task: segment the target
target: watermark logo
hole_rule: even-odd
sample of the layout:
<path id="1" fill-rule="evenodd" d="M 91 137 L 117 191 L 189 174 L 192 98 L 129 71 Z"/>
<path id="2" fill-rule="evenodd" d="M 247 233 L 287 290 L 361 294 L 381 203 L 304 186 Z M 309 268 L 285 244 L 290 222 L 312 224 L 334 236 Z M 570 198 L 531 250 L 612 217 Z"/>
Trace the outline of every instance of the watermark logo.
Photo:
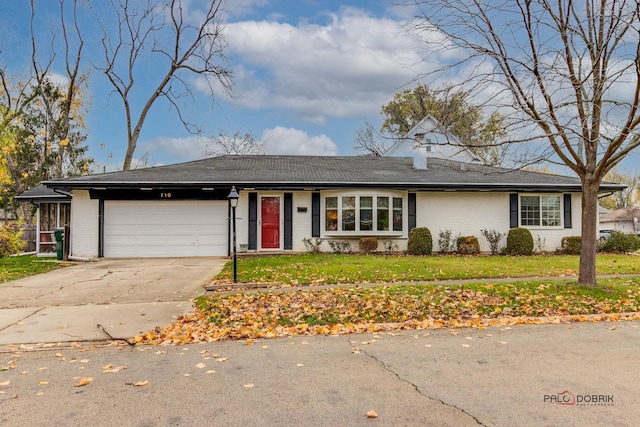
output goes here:
<path id="1" fill-rule="evenodd" d="M 545 394 L 543 398 L 544 403 L 554 404 L 564 406 L 614 406 L 614 395 L 594 394 L 575 394 L 568 390 L 565 390 L 554 394 Z"/>

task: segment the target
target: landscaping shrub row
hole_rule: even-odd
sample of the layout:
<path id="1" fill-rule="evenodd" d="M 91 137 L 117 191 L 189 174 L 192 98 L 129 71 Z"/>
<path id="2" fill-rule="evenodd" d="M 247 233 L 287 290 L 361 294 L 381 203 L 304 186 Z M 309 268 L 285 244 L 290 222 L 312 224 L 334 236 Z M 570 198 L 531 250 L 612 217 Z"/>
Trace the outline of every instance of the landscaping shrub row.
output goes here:
<path id="1" fill-rule="evenodd" d="M 488 241 L 492 255 L 502 254 L 516 256 L 525 256 L 533 254 L 535 245 L 539 252 L 543 252 L 544 242 L 535 242 L 531 233 L 527 228 L 511 228 L 506 235 L 506 244 L 503 248 L 500 244 L 505 235 L 494 230 L 481 230 L 483 237 Z M 441 254 L 447 254 L 476 255 L 480 253 L 480 245 L 477 236 L 453 236 L 451 230 L 444 230 L 439 233 L 438 244 Z M 598 250 L 604 252 L 613 252 L 622 253 L 640 250 L 640 236 L 613 231 L 610 238 L 598 243 Z M 417 227 L 410 230 L 407 248 L 407 253 L 411 255 L 431 255 L 433 251 L 433 237 L 429 229 L 425 227 Z M 562 254 L 579 255 L 581 250 L 581 236 L 566 236 L 562 238 L 561 247 Z M 377 251 L 379 245 L 377 237 L 361 237 L 359 241 L 359 250 L 363 253 L 372 253 Z M 352 253 L 350 242 L 337 240 L 329 240 L 328 243 L 334 253 Z M 308 252 L 320 253 L 321 239 L 303 239 Z M 385 252 L 398 252 L 397 246 L 390 240 L 384 243 Z"/>

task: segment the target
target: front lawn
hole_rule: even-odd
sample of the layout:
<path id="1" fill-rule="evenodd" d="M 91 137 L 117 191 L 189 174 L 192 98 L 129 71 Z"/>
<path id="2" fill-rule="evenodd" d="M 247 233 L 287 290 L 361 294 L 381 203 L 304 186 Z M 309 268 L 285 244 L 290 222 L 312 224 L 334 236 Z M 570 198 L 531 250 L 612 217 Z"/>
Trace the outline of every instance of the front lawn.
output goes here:
<path id="1" fill-rule="evenodd" d="M 577 287 L 573 281 L 515 281 L 511 283 L 482 283 L 448 286 L 438 284 L 342 287 L 327 289 L 309 288 L 302 290 L 215 295 L 198 299 L 196 312 L 183 317 L 167 328 L 154 330 L 135 338 L 139 342 L 158 344 L 177 344 L 225 339 L 249 339 L 308 334 L 332 335 L 359 332 L 374 332 L 413 329 L 472 327 L 480 329 L 488 327 L 532 323 L 553 323 L 587 321 L 615 321 L 625 319 L 640 320 L 640 276 L 601 280 L 599 288 Z"/>
<path id="2" fill-rule="evenodd" d="M 579 257 L 566 255 L 537 255 L 525 257 L 485 256 L 464 257 L 460 256 L 409 256 L 309 254 L 257 257 L 242 257 L 238 259 L 237 266 L 238 281 L 246 283 L 257 282 L 267 283 L 272 282 L 295 285 L 310 285 L 345 283 L 390 283 L 455 279 L 464 279 L 561 276 L 573 276 L 578 274 Z M 621 254 L 597 254 L 597 274 L 640 274 L 640 257 Z M 230 261 L 216 278 L 217 282 L 227 282 L 231 280 L 233 271 Z"/>
<path id="3" fill-rule="evenodd" d="M 24 277 L 44 273 L 59 268 L 64 267 L 65 265 L 50 259 L 38 258 L 34 256 L 18 256 L 16 257 L 0 258 L 0 283 L 16 280 Z"/>
<path id="4" fill-rule="evenodd" d="M 248 339 L 307 334 L 337 334 L 413 329 L 471 327 L 480 328 L 528 323 L 553 323 L 583 321 L 613 321 L 625 319 L 640 320 L 640 258 L 628 255 L 598 254 L 598 274 L 625 274 L 618 277 L 599 280 L 598 288 L 576 286 L 578 256 L 482 257 L 437 256 L 432 257 L 345 255 L 303 255 L 245 258 L 239 259 L 239 280 L 247 282 L 280 282 L 294 284 L 352 283 L 350 287 L 262 290 L 256 292 L 216 294 L 198 299 L 195 313 L 184 316 L 165 329 L 157 329 L 135 338 L 137 342 L 156 344 L 177 344 L 225 339 Z M 484 283 L 447 284 L 437 280 L 488 278 Z M 230 262 L 221 274 L 222 281 L 228 281 L 232 273 Z M 526 279 L 527 276 L 554 276 L 554 280 Z M 425 284 L 391 284 L 404 281 L 429 281 Z M 507 282 L 491 282 L 491 278 L 515 277 Z M 364 286 L 365 282 L 384 282 L 389 284 Z"/>

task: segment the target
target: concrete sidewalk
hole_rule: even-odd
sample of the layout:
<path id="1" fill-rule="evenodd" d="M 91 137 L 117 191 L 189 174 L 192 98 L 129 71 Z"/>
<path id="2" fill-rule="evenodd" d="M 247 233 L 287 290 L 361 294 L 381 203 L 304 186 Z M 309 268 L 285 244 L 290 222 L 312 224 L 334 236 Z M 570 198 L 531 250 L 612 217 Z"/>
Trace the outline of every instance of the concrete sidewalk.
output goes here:
<path id="1" fill-rule="evenodd" d="M 115 339 L 128 339 L 157 327 L 164 327 L 193 309 L 191 300 L 205 293 L 204 286 L 221 270 L 227 260 L 222 258 L 165 258 L 161 259 L 108 259 L 95 262 L 77 264 L 50 272 L 2 284 L 0 288 L 0 345 L 89 341 Z"/>

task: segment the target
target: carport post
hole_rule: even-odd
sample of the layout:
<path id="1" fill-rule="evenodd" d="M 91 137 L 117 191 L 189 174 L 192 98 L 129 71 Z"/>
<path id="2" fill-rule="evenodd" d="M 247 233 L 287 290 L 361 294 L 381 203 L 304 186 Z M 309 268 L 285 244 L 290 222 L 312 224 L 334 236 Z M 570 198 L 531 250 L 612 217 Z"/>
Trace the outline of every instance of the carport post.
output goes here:
<path id="1" fill-rule="evenodd" d="M 236 210 L 238 203 L 239 196 L 234 186 L 233 186 L 228 196 L 229 201 L 232 209 L 232 216 L 233 248 L 233 282 L 237 284 L 237 260 L 236 237 Z"/>

